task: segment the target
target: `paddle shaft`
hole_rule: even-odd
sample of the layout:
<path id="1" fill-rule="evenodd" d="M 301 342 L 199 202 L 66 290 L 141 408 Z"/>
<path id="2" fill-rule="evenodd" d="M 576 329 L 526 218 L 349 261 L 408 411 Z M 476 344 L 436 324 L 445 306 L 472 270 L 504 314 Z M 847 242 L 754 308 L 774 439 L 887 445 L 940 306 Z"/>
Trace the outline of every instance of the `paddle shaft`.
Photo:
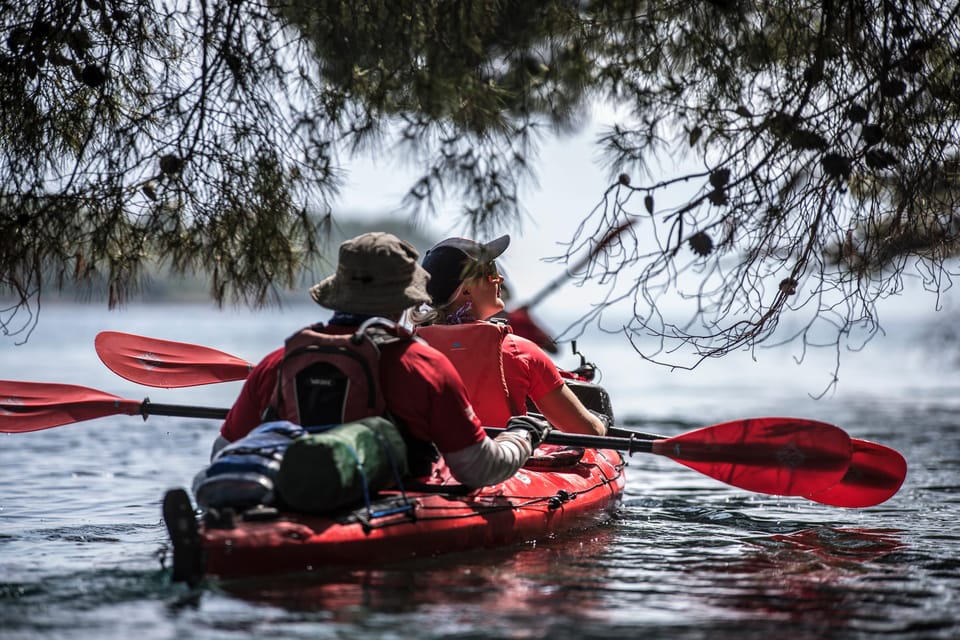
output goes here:
<path id="1" fill-rule="evenodd" d="M 603 449 L 611 449 L 625 452 L 629 455 L 635 453 L 652 453 L 654 440 L 637 437 L 618 437 L 576 434 L 551 430 L 543 441 L 544 444 Z M 484 427 L 488 436 L 494 437 L 507 430 L 502 428 Z"/>
<path id="2" fill-rule="evenodd" d="M 631 454 L 637 452 L 652 452 L 652 442 L 661 437 L 650 434 L 633 434 L 627 437 L 617 437 L 573 434 L 551 430 L 544 441 L 545 444 L 613 449 L 627 452 Z M 146 398 L 140 405 L 140 413 L 145 419 L 150 415 L 207 419 L 224 419 L 230 410 L 225 408 L 155 403 Z M 485 430 L 489 436 L 494 437 L 506 429 L 485 426 Z"/>
<path id="3" fill-rule="evenodd" d="M 651 434 L 641 434 L 618 430 L 632 435 L 625 437 L 620 437 L 574 434 L 552 430 L 548 434 L 543 443 L 548 444 L 603 449 L 612 449 L 626 452 L 630 454 L 643 452 L 649 453 L 653 452 L 653 441 L 662 438 Z M 154 403 L 145 398 L 141 406 L 141 412 L 145 420 L 148 415 L 158 415 L 174 417 L 188 417 L 206 419 L 224 419 L 229 411 L 225 408 L 208 407 Z M 506 430 L 501 428 L 485 427 L 485 431 L 491 438 Z"/>
<path id="4" fill-rule="evenodd" d="M 225 408 L 179 405 L 164 404 L 151 402 L 149 399 L 145 399 L 141 405 L 141 413 L 145 420 L 148 415 L 158 415 L 174 417 L 180 417 L 208 419 L 225 419 L 229 410 Z"/>
<path id="5" fill-rule="evenodd" d="M 618 429 L 617 433 L 631 433 L 626 437 L 575 434 L 551 430 L 543 440 L 543 444 L 617 450 L 631 455 L 635 453 L 652 453 L 673 459 L 710 475 L 697 465 L 716 463 L 748 466 L 770 457 L 770 448 L 764 443 L 742 443 L 680 442 L 678 438 L 663 439 L 652 434 L 640 434 Z M 156 405 L 146 399 L 141 405 L 141 412 L 145 418 L 148 414 L 217 419 L 226 416 L 227 409 L 173 405 Z M 831 469 L 843 463 L 838 457 L 820 454 L 819 461 L 807 465 L 810 470 Z M 483 427 L 490 437 L 494 437 L 506 429 Z"/>

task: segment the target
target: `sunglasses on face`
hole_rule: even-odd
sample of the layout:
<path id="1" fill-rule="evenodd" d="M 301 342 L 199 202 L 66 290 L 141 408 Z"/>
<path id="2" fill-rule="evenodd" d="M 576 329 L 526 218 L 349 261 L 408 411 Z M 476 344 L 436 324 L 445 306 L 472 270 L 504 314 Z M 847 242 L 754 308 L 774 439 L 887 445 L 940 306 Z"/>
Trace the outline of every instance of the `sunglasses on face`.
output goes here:
<path id="1" fill-rule="evenodd" d="M 492 261 L 484 263 L 480 263 L 474 266 L 471 274 L 467 277 L 472 278 L 485 278 L 491 283 L 496 284 L 500 284 L 504 281 L 504 277 L 498 271 L 495 261 Z"/>

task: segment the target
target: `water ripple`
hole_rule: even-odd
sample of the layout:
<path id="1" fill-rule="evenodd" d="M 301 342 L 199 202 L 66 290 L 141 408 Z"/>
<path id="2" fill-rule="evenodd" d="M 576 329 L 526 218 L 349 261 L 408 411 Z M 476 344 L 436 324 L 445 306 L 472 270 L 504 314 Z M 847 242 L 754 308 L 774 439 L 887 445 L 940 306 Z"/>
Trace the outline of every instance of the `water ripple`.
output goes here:
<path id="1" fill-rule="evenodd" d="M 629 459 L 627 496 L 614 518 L 596 529 L 505 549 L 479 551 L 361 571 L 325 570 L 277 579 L 206 583 L 195 590 L 172 584 L 159 559 L 167 543 L 159 505 L 163 490 L 186 483 L 207 458 L 217 425 L 210 421 L 120 416 L 38 432 L 0 437 L 0 612 L 3 640 L 58 638 L 113 640 L 194 637 L 240 640 L 253 637 L 382 639 L 387 638 L 669 638 L 673 640 L 861 639 L 950 640 L 960 637 L 960 437 L 956 372 L 924 386 L 925 367 L 900 374 L 905 386 L 892 392 L 871 390 L 809 403 L 794 389 L 753 376 L 747 385 L 724 369 L 694 394 L 682 383 L 659 378 L 623 380 L 625 398 L 613 398 L 642 430 L 675 435 L 707 424 L 750 415 L 801 415 L 838 424 L 855 437 L 881 442 L 902 452 L 910 465 L 903 489 L 886 504 L 867 509 L 838 509 L 806 500 L 753 494 L 727 486 L 661 456 L 638 454 Z M 74 349 L 67 360 L 84 364 L 81 368 L 57 367 L 59 381 L 93 386 L 127 396 L 131 386 L 103 369 L 92 354 L 93 335 L 105 328 L 176 338 L 177 323 L 153 308 L 135 311 L 127 328 L 114 318 L 72 308 L 46 310 L 57 352 Z M 229 335 L 223 333 L 224 316 L 193 309 L 183 315 L 182 334 L 254 359 L 275 345 L 276 327 L 252 314 L 231 314 Z M 26 357 L 15 367 L 16 378 L 50 379 L 50 357 Z M 237 388 L 192 389 L 198 405 L 213 406 L 229 401 Z M 192 390 L 150 390 L 154 401 L 182 403 Z M 1 366 L 15 366 L 6 351 Z"/>

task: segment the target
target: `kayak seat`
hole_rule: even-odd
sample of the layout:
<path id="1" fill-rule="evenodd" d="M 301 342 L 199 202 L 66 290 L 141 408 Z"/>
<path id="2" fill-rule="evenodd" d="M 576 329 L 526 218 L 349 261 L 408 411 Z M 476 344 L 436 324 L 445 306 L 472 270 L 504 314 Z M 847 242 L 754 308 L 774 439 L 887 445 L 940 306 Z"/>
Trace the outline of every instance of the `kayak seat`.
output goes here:
<path id="1" fill-rule="evenodd" d="M 611 423 L 614 422 L 613 410 L 610 396 L 605 388 L 595 383 L 571 379 L 566 379 L 564 382 L 569 389 L 575 394 L 585 407 L 591 410 L 604 415 L 608 417 Z"/>

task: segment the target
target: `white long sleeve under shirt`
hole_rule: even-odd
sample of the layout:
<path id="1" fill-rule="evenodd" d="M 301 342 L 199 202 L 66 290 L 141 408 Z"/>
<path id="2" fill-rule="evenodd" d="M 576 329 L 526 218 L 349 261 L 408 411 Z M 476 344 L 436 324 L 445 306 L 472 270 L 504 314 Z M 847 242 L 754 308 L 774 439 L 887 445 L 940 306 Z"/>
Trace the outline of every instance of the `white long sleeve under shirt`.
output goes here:
<path id="1" fill-rule="evenodd" d="M 513 476 L 525 463 L 534 451 L 529 438 L 525 433 L 517 431 L 504 431 L 495 438 L 486 438 L 478 443 L 454 452 L 444 454 L 444 458 L 454 478 L 467 486 L 478 487 L 496 484 Z"/>

